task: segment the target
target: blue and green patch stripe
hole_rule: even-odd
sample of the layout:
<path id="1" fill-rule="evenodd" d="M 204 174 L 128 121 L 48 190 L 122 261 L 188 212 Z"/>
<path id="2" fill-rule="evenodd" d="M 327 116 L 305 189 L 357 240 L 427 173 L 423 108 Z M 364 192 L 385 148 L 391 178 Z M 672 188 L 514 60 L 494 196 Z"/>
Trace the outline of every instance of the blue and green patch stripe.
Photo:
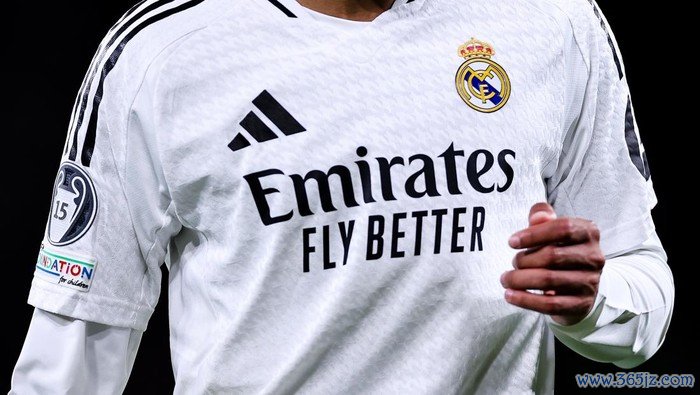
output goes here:
<path id="1" fill-rule="evenodd" d="M 94 273 L 95 263 L 87 261 L 53 253 L 46 250 L 42 249 L 39 254 L 36 266 L 37 270 L 52 276 L 64 276 L 88 282 L 92 279 Z"/>

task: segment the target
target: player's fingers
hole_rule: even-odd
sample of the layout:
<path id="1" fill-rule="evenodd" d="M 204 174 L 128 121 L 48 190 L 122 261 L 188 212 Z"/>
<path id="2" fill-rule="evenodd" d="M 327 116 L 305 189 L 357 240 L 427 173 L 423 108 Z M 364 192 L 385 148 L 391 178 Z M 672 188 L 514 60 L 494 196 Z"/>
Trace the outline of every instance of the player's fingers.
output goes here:
<path id="1" fill-rule="evenodd" d="M 563 244 L 578 244 L 593 240 L 598 241 L 600 236 L 597 228 L 593 222 L 581 219 L 565 217 L 567 218 L 559 218 L 532 226 L 513 234 L 509 240 L 509 243 L 512 248 L 532 248 L 554 243 Z"/>
<path id="2" fill-rule="evenodd" d="M 505 293 L 505 298 L 508 303 L 527 309 L 550 315 L 579 316 L 584 316 L 589 312 L 595 300 L 595 296 L 551 296 L 535 294 L 525 291 L 508 289 Z"/>
<path id="3" fill-rule="evenodd" d="M 549 204 L 544 202 L 540 202 L 532 206 L 529 213 L 529 225 L 531 226 L 539 224 L 551 220 L 556 219 L 556 214 L 553 208 Z"/>
<path id="4" fill-rule="evenodd" d="M 518 269 L 543 268 L 547 269 L 568 270 L 600 270 L 604 265 L 606 259 L 598 247 L 592 244 L 588 243 L 569 246 L 563 246 L 549 245 L 541 248 L 524 250 L 518 252 L 513 259 L 513 266 Z"/>
<path id="5" fill-rule="evenodd" d="M 514 270 L 505 272 L 501 277 L 501 283 L 504 288 L 518 290 L 529 290 L 533 289 L 542 290 L 555 290 L 558 295 L 595 295 L 597 291 L 600 276 L 600 272 L 594 271 L 579 271 L 536 269 L 524 269 L 522 270 Z"/>

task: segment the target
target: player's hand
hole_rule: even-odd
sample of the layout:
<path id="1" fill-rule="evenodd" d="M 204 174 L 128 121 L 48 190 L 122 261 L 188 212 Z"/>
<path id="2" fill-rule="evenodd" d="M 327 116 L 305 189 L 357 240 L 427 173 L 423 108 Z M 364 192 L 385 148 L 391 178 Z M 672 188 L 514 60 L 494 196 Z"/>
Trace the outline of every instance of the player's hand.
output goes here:
<path id="1" fill-rule="evenodd" d="M 524 249 L 517 253 L 513 261 L 514 270 L 505 272 L 501 277 L 501 283 L 506 290 L 505 298 L 508 303 L 527 309 L 550 315 L 558 323 L 566 325 L 577 323 L 586 316 L 593 306 L 598 290 L 598 286 L 605 259 L 599 245 L 599 231 L 593 222 L 577 218 L 558 218 L 550 205 L 546 203 L 538 203 L 532 207 L 529 216 L 529 227 L 515 233 L 508 242 L 513 249 Z M 528 292 L 527 290 L 541 290 L 541 294 Z"/>

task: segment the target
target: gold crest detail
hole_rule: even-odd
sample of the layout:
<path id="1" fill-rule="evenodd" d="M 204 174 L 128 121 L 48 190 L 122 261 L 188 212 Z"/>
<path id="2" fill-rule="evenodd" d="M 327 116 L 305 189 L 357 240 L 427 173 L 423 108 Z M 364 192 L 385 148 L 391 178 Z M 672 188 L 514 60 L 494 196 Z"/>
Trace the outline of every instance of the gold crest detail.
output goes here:
<path id="1" fill-rule="evenodd" d="M 492 113 L 502 108 L 508 101 L 511 91 L 511 85 L 508 75 L 500 65 L 491 59 L 496 54 L 493 46 L 484 41 L 473 38 L 458 47 L 458 55 L 465 60 L 459 68 L 455 77 L 456 87 L 460 96 L 467 105 L 477 111 L 485 113 Z"/>

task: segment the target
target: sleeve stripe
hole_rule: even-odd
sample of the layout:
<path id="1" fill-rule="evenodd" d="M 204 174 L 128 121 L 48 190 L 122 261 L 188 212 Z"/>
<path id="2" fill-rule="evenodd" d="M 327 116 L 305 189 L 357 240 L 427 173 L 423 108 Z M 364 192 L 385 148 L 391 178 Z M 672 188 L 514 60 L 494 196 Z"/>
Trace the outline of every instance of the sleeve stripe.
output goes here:
<path id="1" fill-rule="evenodd" d="M 103 67 L 97 89 L 94 96 L 90 118 L 86 132 L 81 155 L 81 163 L 88 168 L 90 165 L 95 144 L 98 113 L 103 93 L 105 79 L 114 68 L 128 42 L 141 31 L 152 24 L 175 14 L 193 7 L 203 2 L 205 0 L 191 0 L 149 18 L 126 34 L 109 57 Z"/>
<path id="2" fill-rule="evenodd" d="M 287 17 L 292 18 L 297 18 L 297 16 L 293 13 L 290 10 L 277 0 L 268 0 L 269 2 L 285 14 Z"/>
<path id="3" fill-rule="evenodd" d="M 97 64 L 101 62 L 104 45 L 104 40 L 100 44 L 95 54 L 92 59 L 87 72 L 82 82 L 74 104 L 69 124 L 69 131 L 64 150 L 64 155 L 68 152 L 78 111 L 82 105 L 83 97 L 86 93 L 86 86 L 90 84 L 94 76 L 95 72 L 93 71 Z M 107 34 L 107 38 L 119 27 L 138 9 L 148 0 L 141 0 L 141 1 L 129 9 L 110 29 Z"/>
<path id="4" fill-rule="evenodd" d="M 69 134 L 64 152 L 64 154 L 68 153 L 68 146 L 72 147 L 69 159 L 74 160 L 77 154 L 77 138 L 73 140 L 72 146 L 68 143 L 76 134 L 82 124 L 85 110 L 88 100 L 88 96 L 97 71 L 98 65 L 102 63 L 106 52 L 116 39 L 120 35 L 127 29 L 143 14 L 145 10 L 140 13 L 135 18 L 129 19 L 132 14 L 143 7 L 147 0 L 142 0 L 126 12 L 110 29 L 107 34 L 107 37 L 112 37 L 105 44 L 106 39 L 101 42 L 92 60 L 79 91 L 69 125 Z M 147 7 L 150 10 L 154 9 L 154 4 Z M 112 35 L 115 30 L 116 34 Z"/>
<path id="5" fill-rule="evenodd" d="M 607 37 L 607 40 L 612 52 L 614 61 L 619 75 L 619 79 L 623 78 L 624 74 L 619 52 L 616 46 L 609 28 L 606 24 L 605 20 L 602 13 L 597 5 L 594 0 L 588 0 L 591 5 L 592 5 L 595 15 L 599 21 L 601 27 L 604 31 Z"/>
<path id="6" fill-rule="evenodd" d="M 177 6 L 158 13 L 139 23 L 137 21 L 151 12 L 173 2 L 175 0 L 165 0 L 152 3 L 145 7 L 132 18 L 123 24 L 108 42 L 96 65 L 100 64 L 104 61 L 99 77 L 97 88 L 94 94 L 87 128 L 83 144 L 81 156 L 81 162 L 84 166 L 89 167 L 91 160 L 96 138 L 97 126 L 97 117 L 103 94 L 105 79 L 115 66 L 125 47 L 132 38 L 141 31 L 152 24 L 172 15 L 200 4 L 203 0 L 194 0 L 185 2 Z M 75 161 L 77 157 L 78 147 L 78 140 L 77 135 L 84 123 L 84 118 L 89 100 L 89 93 L 96 76 L 98 67 L 94 67 L 91 74 L 83 96 L 75 127 L 73 129 L 74 139 L 69 155 L 69 159 Z M 114 45 L 120 36 L 126 33 L 116 46 Z M 115 49 L 106 57 L 111 47 Z M 129 18 L 127 14 L 123 19 Z"/>
<path id="7" fill-rule="evenodd" d="M 641 151 L 642 146 L 638 138 L 632 106 L 631 100 L 628 96 L 625 119 L 625 139 L 630 157 L 632 162 L 643 177 L 648 181 L 650 177 L 649 167 L 645 152 Z"/>

